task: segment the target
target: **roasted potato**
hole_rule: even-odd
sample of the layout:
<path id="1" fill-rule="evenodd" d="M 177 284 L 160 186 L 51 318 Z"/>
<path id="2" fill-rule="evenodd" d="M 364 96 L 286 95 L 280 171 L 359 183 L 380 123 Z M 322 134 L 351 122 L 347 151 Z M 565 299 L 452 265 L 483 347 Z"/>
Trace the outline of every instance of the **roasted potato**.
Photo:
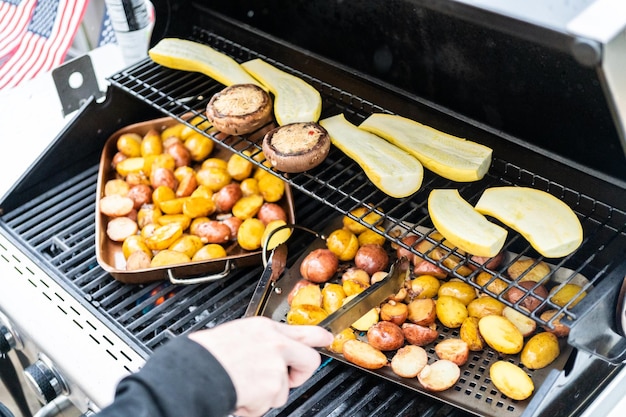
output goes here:
<path id="1" fill-rule="evenodd" d="M 436 304 L 436 309 L 437 317 L 442 324 L 450 329 L 459 328 L 463 322 L 468 316 L 468 310 L 465 304 L 456 297 L 446 295 L 438 297 Z"/>
<path id="2" fill-rule="evenodd" d="M 478 324 L 480 333 L 488 345 L 493 349 L 504 354 L 517 354 L 522 350 L 524 343 L 524 337 L 517 327 L 506 318 L 498 315 L 489 315 L 480 319 Z"/>
<path id="3" fill-rule="evenodd" d="M 454 363 L 459 366 L 465 365 L 469 357 L 469 352 L 470 352 L 468 344 L 463 340 L 459 338 L 449 338 L 443 340 L 436 344 L 435 348 L 435 352 L 438 358 L 452 361 Z"/>
<path id="4" fill-rule="evenodd" d="M 388 361 L 386 355 L 379 350 L 370 345 L 369 344 L 359 340 L 347 340 L 343 345 L 343 355 L 346 360 L 358 366 L 368 369 L 379 369 L 386 365 Z"/>
<path id="5" fill-rule="evenodd" d="M 389 351 L 398 349 L 404 345 L 404 335 L 401 329 L 397 324 L 387 321 L 379 321 L 379 322 L 370 327 L 367 332 L 367 339 L 369 344 L 380 351 Z"/>
<path id="6" fill-rule="evenodd" d="M 520 401 L 524 400 L 530 397 L 534 390 L 534 385 L 532 379 L 519 367 L 509 362 L 500 359 L 491 365 L 489 371 L 489 376 L 496 388 L 509 398 Z"/>
<path id="7" fill-rule="evenodd" d="M 560 346 L 557 338 L 553 333 L 547 332 L 542 332 L 534 335 L 527 341 L 522 350 L 520 356 L 521 363 L 526 367 L 530 369 L 539 369 L 544 368 L 552 363 L 560 354 Z"/>
<path id="8" fill-rule="evenodd" d="M 418 380 L 423 387 L 428 391 L 437 392 L 443 391 L 454 386 L 460 377 L 460 367 L 453 362 L 448 360 L 443 359 L 436 361 L 430 365 L 426 365 L 418 375 Z"/>
<path id="9" fill-rule="evenodd" d="M 393 372 L 399 376 L 405 378 L 415 378 L 428 363 L 428 357 L 426 352 L 422 347 L 413 345 L 407 345 L 397 350 L 397 351 L 392 358 L 390 365 Z"/>

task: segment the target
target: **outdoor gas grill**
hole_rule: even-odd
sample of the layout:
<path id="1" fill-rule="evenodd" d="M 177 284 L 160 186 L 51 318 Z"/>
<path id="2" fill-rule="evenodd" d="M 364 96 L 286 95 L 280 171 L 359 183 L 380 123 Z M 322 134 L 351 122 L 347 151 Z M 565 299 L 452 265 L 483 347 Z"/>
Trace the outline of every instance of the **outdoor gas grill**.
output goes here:
<path id="1" fill-rule="evenodd" d="M 569 271 L 564 280 L 585 276 L 587 296 L 577 306 L 560 308 L 570 319 L 569 351 L 559 364 L 545 371 L 531 401 L 515 402 L 501 395 L 488 379 L 488 365 L 498 357 L 492 351 L 471 357 L 454 389 L 440 395 L 421 393 L 329 358 L 309 381 L 292 392 L 286 405 L 267 414 L 278 416 L 380 415 L 415 416 L 435 415 L 536 416 L 604 415 L 620 400 L 626 347 L 618 307 L 622 282 L 626 274 L 626 169 L 623 98 L 614 88 L 625 84 L 612 66 L 626 55 L 625 41 L 624 20 L 617 40 L 589 38 L 583 10 L 591 1 L 559 9 L 571 13 L 558 17 L 576 24 L 570 33 L 553 22 L 525 18 L 525 14 L 489 10 L 491 1 L 476 7 L 461 1 L 311 2 L 233 1 L 207 5 L 192 1 L 153 1 L 158 16 L 152 42 L 164 37 L 181 37 L 210 45 L 241 62 L 258 57 L 303 79 L 320 91 L 323 99 L 322 118 L 342 113 L 356 125 L 373 112 L 395 113 L 491 147 L 495 158 L 486 178 L 474 183 L 454 183 L 427 172 L 421 190 L 405 199 L 387 197 L 369 182 L 360 167 L 334 147 L 322 165 L 301 174 L 279 175 L 292 186 L 297 224 L 320 231 L 331 219 L 361 206 L 380 212 L 389 228 L 408 225 L 432 228 L 426 206 L 428 193 L 435 188 L 456 188 L 473 203 L 486 187 L 502 185 L 528 186 L 549 192 L 573 208 L 584 227 L 584 244 L 570 256 L 549 261 L 555 268 Z M 111 77 L 105 100 L 90 100 L 1 201 L 0 250 L 4 289 L 0 294 L 4 335 L 18 335 L 7 349 L 22 351 L 38 365 L 27 370 L 39 386 L 42 403 L 70 404 L 86 415 L 110 402 L 115 384 L 124 374 L 137 370 L 155 348 L 176 336 L 243 316 L 263 269 L 261 265 L 237 269 L 224 279 L 200 285 L 172 285 L 168 280 L 134 286 L 118 282 L 98 265 L 95 252 L 95 204 L 99 160 L 105 142 L 112 133 L 128 125 L 165 116 L 184 121 L 190 113 L 203 117 L 207 102 L 223 86 L 204 75 L 163 68 L 147 58 Z M 258 152 L 261 145 L 245 136 L 213 136 L 199 124 L 190 126 L 234 152 Z M 512 233 L 504 249 L 520 256 L 542 259 L 521 236 Z M 289 241 L 289 259 L 300 257 L 310 243 L 306 236 Z M 387 238 L 397 242 L 397 236 L 384 231 Z M 452 276 L 468 281 L 452 269 Z M 606 26 L 619 27 L 615 19 Z"/>

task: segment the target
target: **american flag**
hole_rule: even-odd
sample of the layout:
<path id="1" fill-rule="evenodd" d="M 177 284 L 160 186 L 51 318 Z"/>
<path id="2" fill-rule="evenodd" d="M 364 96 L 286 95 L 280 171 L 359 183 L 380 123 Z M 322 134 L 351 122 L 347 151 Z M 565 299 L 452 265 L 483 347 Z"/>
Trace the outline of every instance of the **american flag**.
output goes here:
<path id="1" fill-rule="evenodd" d="M 63 63 L 80 25 L 89 0 L 0 0 L 0 90 L 15 87 L 21 83 L 31 79 L 43 72 L 49 71 Z"/>

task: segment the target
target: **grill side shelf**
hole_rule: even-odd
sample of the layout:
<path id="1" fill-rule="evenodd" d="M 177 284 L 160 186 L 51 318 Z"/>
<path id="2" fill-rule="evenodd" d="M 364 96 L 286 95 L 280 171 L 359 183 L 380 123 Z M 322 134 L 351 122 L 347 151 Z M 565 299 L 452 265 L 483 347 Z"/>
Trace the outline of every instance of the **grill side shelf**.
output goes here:
<path id="1" fill-rule="evenodd" d="M 309 171 L 296 174 L 284 174 L 266 166 L 262 157 L 261 140 L 271 124 L 249 135 L 231 136 L 213 132 L 207 125 L 204 110 L 212 95 L 224 87 L 202 74 L 183 72 L 164 68 L 146 59 L 110 78 L 112 85 L 125 91 L 166 115 L 170 116 L 209 137 L 214 141 L 289 183 L 294 189 L 384 236 L 395 244 L 404 247 L 423 259 L 428 257 L 400 240 L 407 234 L 415 234 L 448 252 L 445 258 L 433 262 L 454 277 L 470 283 L 478 290 L 489 294 L 547 327 L 553 327 L 553 323 L 540 318 L 539 314 L 522 309 L 518 303 L 510 303 L 500 294 L 494 294 L 473 280 L 480 272 L 486 271 L 498 278 L 506 278 L 506 264 L 493 271 L 474 263 L 462 253 L 444 247 L 442 241 L 432 239 L 427 233 L 434 231 L 426 206 L 428 193 L 435 188 L 456 188 L 469 202 L 475 202 L 485 188 L 500 185 L 522 185 L 544 190 L 560 198 L 573 208 L 581 220 L 585 233 L 585 239 L 580 249 L 565 258 L 549 261 L 555 268 L 566 267 L 573 271 L 572 278 L 582 273 L 589 281 L 585 291 L 590 294 L 595 284 L 601 281 L 623 255 L 626 238 L 626 213 L 506 160 L 499 154 L 494 158 L 489 174 L 481 181 L 474 183 L 455 183 L 426 171 L 422 188 L 411 197 L 400 199 L 389 197 L 376 188 L 367 178 L 359 166 L 335 147 L 321 165 Z M 205 33 L 206 41 L 241 60 L 261 58 L 280 68 L 304 79 L 318 89 L 323 97 L 322 118 L 343 112 L 356 125 L 374 111 L 387 110 L 357 96 L 290 68 L 222 38 Z M 518 234 L 512 231 L 504 249 L 540 261 L 545 260 Z M 553 308 L 574 322 L 580 315 L 580 309 L 558 306 L 549 300 L 542 300 L 545 306 Z M 382 230 L 364 220 L 368 213 L 375 213 L 381 216 Z M 471 264 L 476 269 L 470 276 L 458 274 L 458 267 Z M 455 256 L 461 258 L 461 263 L 453 268 L 447 266 L 446 258 Z M 357 208 L 365 208 L 366 212 L 359 217 L 351 213 Z M 194 117 L 184 118 L 191 113 Z"/>

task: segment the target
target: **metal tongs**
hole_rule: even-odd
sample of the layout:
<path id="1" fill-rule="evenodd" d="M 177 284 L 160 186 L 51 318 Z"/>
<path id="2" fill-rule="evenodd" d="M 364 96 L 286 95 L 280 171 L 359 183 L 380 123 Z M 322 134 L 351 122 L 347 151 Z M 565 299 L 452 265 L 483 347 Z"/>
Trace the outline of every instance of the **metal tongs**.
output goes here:
<path id="1" fill-rule="evenodd" d="M 270 293 L 274 287 L 276 282 L 284 270 L 286 265 L 287 257 L 287 248 L 286 243 L 282 243 L 275 247 L 272 251 L 266 263 L 264 258 L 265 267 L 260 279 L 256 287 L 250 302 L 244 315 L 246 317 L 261 315 Z"/>

